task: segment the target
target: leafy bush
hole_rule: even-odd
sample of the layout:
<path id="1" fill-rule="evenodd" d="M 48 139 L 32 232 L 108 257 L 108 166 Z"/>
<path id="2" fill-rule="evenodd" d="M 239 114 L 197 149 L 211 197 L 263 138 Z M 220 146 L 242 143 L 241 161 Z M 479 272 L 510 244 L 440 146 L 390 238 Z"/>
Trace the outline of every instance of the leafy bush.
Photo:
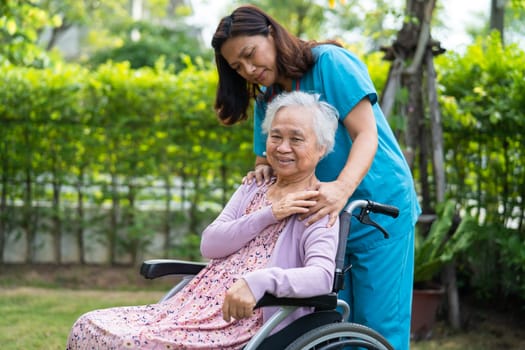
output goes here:
<path id="1" fill-rule="evenodd" d="M 503 46 L 497 32 L 486 38 L 481 38 L 467 49 L 466 54 L 448 53 L 437 58 L 437 68 L 440 87 L 440 97 L 446 154 L 447 196 L 454 198 L 483 224 L 478 234 L 481 240 L 475 243 L 469 253 L 473 273 L 465 276 L 484 294 L 501 295 L 518 292 L 524 300 L 523 284 L 525 273 L 522 267 L 525 250 L 520 242 L 525 241 L 525 203 L 523 199 L 525 171 L 525 67 L 525 52 L 516 45 Z"/>
<path id="2" fill-rule="evenodd" d="M 445 264 L 451 261 L 459 254 L 467 250 L 477 238 L 478 225 L 475 219 L 469 215 L 465 215 L 460 221 L 457 226 L 455 222 L 457 214 L 457 207 L 455 201 L 448 200 L 438 205 L 437 217 L 427 234 L 417 230 L 415 244 L 415 261 L 414 282 L 418 284 L 432 281 L 442 269 Z"/>

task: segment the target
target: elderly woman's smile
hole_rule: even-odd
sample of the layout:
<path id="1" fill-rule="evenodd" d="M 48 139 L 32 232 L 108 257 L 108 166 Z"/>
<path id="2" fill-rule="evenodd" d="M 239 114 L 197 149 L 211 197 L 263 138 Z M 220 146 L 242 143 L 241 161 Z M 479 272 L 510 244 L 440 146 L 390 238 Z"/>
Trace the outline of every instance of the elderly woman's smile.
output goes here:
<path id="1" fill-rule="evenodd" d="M 314 127 L 313 114 L 308 108 L 300 106 L 289 106 L 281 109 L 277 112 L 271 126 L 267 141 L 267 156 L 268 162 L 272 165 L 279 182 L 279 178 L 290 180 L 290 178 L 300 179 L 314 175 L 316 165 L 324 154 L 325 148 L 320 146 L 317 139 Z"/>
<path id="2" fill-rule="evenodd" d="M 278 160 L 281 164 L 285 164 L 293 162 L 295 160 L 288 158 L 278 158 Z"/>

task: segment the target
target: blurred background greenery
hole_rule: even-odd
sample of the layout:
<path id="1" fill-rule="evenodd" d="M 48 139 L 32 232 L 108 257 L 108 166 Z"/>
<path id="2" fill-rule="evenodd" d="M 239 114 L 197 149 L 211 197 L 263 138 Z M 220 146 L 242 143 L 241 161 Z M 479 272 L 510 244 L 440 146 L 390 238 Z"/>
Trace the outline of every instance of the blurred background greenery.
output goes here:
<path id="1" fill-rule="evenodd" d="M 0 10 L 0 265 L 26 263 L 136 265 L 146 257 L 198 258 L 199 231 L 214 218 L 253 163 L 250 121 L 233 127 L 220 126 L 214 114 L 213 103 L 217 79 L 211 50 L 204 37 L 204 28 L 193 19 L 206 13 L 195 13 L 192 0 L 2 0 Z M 425 213 L 433 215 L 444 196 L 455 201 L 459 215 L 470 214 L 481 227 L 478 238 L 455 260 L 460 290 L 485 298 L 525 301 L 525 53 L 525 0 L 492 1 L 490 10 L 478 12 L 479 25 L 467 25 L 472 44 L 460 51 L 448 50 L 446 38 L 431 47 L 439 49 L 433 61 L 437 74 L 435 86 L 439 105 L 446 186 L 439 194 L 429 126 L 431 121 L 427 84 L 429 74 L 414 83 L 421 91 L 422 106 L 417 126 L 421 128 L 414 151 L 410 138 L 411 88 L 397 89 L 389 121 L 404 149 L 413 153 L 412 168 Z M 379 94 L 384 92 L 393 64 L 385 55 L 408 33 L 417 39 L 425 21 L 406 4 L 381 0 L 367 1 L 249 1 L 267 10 L 298 36 L 308 39 L 337 38 L 366 62 Z M 435 32 L 447 26 L 447 15 L 441 1 L 421 3 L 431 6 L 430 28 Z M 225 1 L 225 15 L 241 1 Z"/>

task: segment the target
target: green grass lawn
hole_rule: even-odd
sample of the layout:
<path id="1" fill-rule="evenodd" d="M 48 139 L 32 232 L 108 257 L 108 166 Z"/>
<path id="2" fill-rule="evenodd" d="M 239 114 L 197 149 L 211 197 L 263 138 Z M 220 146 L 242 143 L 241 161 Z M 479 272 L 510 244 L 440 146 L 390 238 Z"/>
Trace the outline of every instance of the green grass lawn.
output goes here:
<path id="1" fill-rule="evenodd" d="M 148 304 L 157 301 L 162 295 L 163 291 L 75 290 L 59 288 L 25 287 L 0 287 L 0 342 L 2 350 L 54 350 L 65 349 L 66 340 L 71 326 L 80 315 L 90 310 L 116 306 Z M 412 343 L 411 350 L 468 350 L 501 349 L 525 349 L 525 337 L 520 329 L 510 329 L 496 320 L 492 320 L 487 323 L 483 323 L 479 329 L 453 333 L 445 328 L 437 330 L 433 340 Z"/>
<path id="2" fill-rule="evenodd" d="M 115 306 L 148 304 L 157 301 L 163 293 L 157 291 L 153 292 L 132 291 L 87 291 L 20 287 L 16 288 L 0 289 L 0 342 L 2 350 L 24 350 L 28 349 L 45 350 L 65 349 L 66 340 L 71 326 L 80 315 L 90 310 Z"/>

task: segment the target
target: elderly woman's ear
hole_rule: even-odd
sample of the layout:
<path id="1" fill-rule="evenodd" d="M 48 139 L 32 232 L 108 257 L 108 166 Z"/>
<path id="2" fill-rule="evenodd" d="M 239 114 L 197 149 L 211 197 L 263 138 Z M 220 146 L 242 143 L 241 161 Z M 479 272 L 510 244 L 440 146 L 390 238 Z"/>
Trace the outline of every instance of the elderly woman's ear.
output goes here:
<path id="1" fill-rule="evenodd" d="M 327 147 L 326 145 L 321 145 L 320 147 L 322 152 L 322 156 L 321 154 L 319 161 L 320 160 L 326 156 L 327 154 Z"/>

